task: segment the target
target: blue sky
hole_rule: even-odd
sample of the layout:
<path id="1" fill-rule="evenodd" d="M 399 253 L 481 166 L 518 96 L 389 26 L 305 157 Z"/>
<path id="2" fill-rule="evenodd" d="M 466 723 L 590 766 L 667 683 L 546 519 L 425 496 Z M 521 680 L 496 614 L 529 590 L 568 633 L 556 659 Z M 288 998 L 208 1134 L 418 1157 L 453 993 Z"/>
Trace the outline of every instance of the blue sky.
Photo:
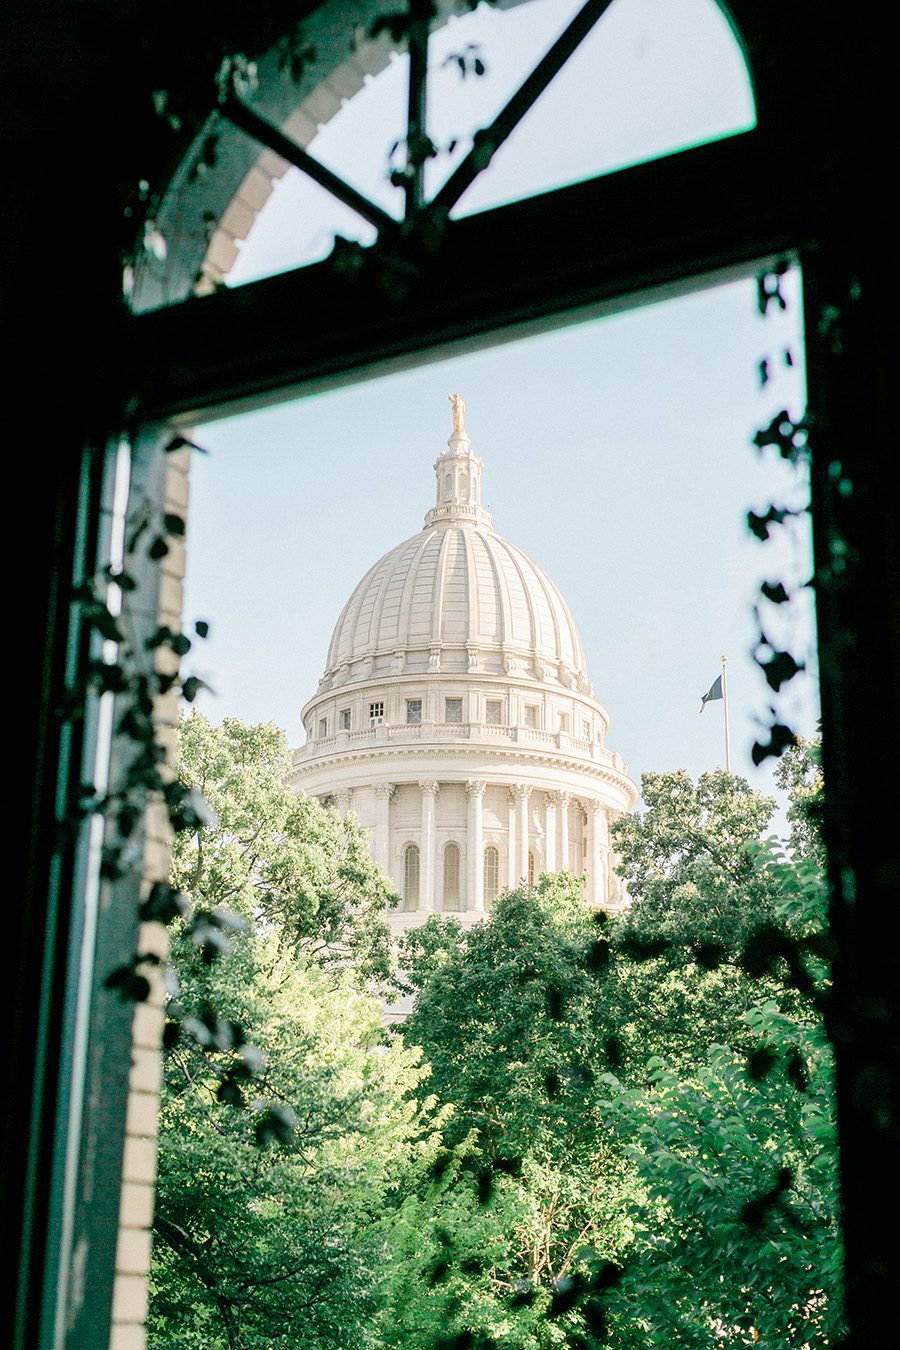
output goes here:
<path id="1" fill-rule="evenodd" d="M 531 554 L 559 584 L 580 627 L 596 692 L 612 716 L 609 744 L 623 754 L 633 773 L 684 767 L 694 775 L 723 762 L 722 703 L 698 713 L 700 698 L 729 656 L 733 768 L 769 791 L 770 770 L 754 771 L 748 752 L 773 699 L 749 654 L 756 632 L 751 608 L 760 579 L 804 581 L 811 568 L 808 529 L 802 525 L 778 544 L 761 545 L 745 530 L 746 509 L 804 499 L 805 485 L 751 448 L 752 434 L 783 406 L 799 414 L 804 399 L 798 277 L 784 285 L 789 308 L 760 317 L 752 280 L 471 353 L 198 429 L 210 456 L 193 458 L 186 616 L 211 620 L 213 636 L 195 652 L 195 668 L 218 692 L 201 703 L 208 715 L 276 721 L 299 743 L 299 709 L 316 688 L 333 624 L 354 585 L 378 556 L 419 528 L 433 497 L 433 461 L 451 432 L 447 393 L 462 392 L 472 444 L 485 461 L 484 494 L 497 530 Z M 547 103 L 538 106 L 461 208 L 474 210 L 536 190 L 749 125 L 753 111 L 735 45 L 712 0 L 617 0 Z M 432 41 L 431 62 L 439 76 L 429 127 L 443 144 L 452 126 L 461 138 L 494 112 L 576 7 L 553 0 L 532 0 L 517 10 L 478 12 L 447 25 Z M 326 254 L 335 230 L 366 240 L 348 214 L 292 170 L 281 183 L 243 248 L 231 285 Z M 386 151 L 399 133 L 405 60 L 399 58 L 323 130 L 311 149 L 386 206 L 394 204 L 384 171 Z M 769 608 L 767 627 L 813 661 L 811 604 L 801 601 L 789 615 Z M 778 708 L 808 734 L 817 718 L 815 679 L 800 677 Z M 445 57 L 478 42 L 490 75 L 461 81 Z M 757 371 L 766 357 L 774 377 L 762 387 Z"/>

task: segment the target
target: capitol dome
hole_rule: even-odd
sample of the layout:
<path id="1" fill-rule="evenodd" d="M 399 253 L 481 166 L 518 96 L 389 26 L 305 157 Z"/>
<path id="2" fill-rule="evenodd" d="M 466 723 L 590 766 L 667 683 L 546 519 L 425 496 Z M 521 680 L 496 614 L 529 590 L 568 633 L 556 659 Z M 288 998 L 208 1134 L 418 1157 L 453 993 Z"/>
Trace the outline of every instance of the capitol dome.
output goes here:
<path id="1" fill-rule="evenodd" d="M 483 461 L 474 453 L 464 426 L 464 404 L 455 394 L 449 448 L 435 460 L 436 498 L 419 532 L 386 553 L 361 579 L 338 617 L 317 691 L 301 712 L 307 743 L 294 754 L 294 787 L 347 813 L 351 809 L 370 832 L 374 858 L 390 875 L 403 903 L 393 926 L 407 927 L 436 910 L 453 910 L 465 921 L 482 916 L 498 892 L 546 871 L 567 870 L 583 877 L 587 902 L 614 908 L 622 899 L 610 849 L 609 820 L 634 806 L 638 793 L 620 756 L 605 745 L 609 719 L 588 678 L 583 644 L 569 607 L 548 574 L 519 548 L 495 533 L 481 497 Z"/>
<path id="2" fill-rule="evenodd" d="M 452 494 L 458 460 L 467 465 L 469 494 L 480 493 L 481 460 L 460 453 L 468 440 L 456 437 L 450 454 L 442 456 L 436 466 L 442 502 L 428 513 L 424 529 L 395 547 L 376 563 L 355 588 L 338 621 L 329 648 L 323 685 L 348 679 L 367 661 L 373 671 L 384 668 L 427 671 L 433 654 L 439 651 L 442 670 L 509 672 L 515 665 L 566 685 L 575 684 L 589 692 L 582 641 L 569 608 L 554 583 L 540 567 L 520 549 L 493 532 L 487 511 Z"/>

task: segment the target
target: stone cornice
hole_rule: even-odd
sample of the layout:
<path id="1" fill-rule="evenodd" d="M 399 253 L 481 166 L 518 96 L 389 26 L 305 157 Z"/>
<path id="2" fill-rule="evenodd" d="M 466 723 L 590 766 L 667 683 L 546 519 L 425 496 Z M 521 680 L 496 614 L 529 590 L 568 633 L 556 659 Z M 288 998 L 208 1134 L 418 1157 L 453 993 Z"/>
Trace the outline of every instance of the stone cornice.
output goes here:
<path id="1" fill-rule="evenodd" d="M 477 761 L 484 775 L 484 747 L 461 743 L 443 746 L 380 746 L 324 756 L 295 767 L 292 777 L 292 785 L 303 789 L 303 779 L 351 767 L 355 770 L 389 765 L 393 783 L 418 782 L 425 763 L 434 762 L 459 765 L 460 781 L 465 782 L 472 761 Z M 636 785 L 625 773 L 589 760 L 580 760 L 567 756 L 529 751 L 518 745 L 513 753 L 495 750 L 495 758 L 491 768 L 502 785 L 511 786 L 521 777 L 522 770 L 555 770 L 597 780 L 614 788 L 629 802 L 629 809 L 636 803 L 639 793 Z M 544 790 L 557 791 L 556 785 L 546 784 Z M 569 790 L 577 792 L 575 784 Z"/>

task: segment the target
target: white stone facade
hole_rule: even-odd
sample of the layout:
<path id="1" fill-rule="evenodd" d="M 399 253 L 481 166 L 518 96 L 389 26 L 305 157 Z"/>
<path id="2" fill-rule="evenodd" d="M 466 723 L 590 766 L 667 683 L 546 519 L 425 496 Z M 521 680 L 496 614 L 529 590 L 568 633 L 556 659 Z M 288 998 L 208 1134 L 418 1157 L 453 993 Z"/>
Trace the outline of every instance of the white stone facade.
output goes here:
<path id="1" fill-rule="evenodd" d="M 342 816 L 351 810 L 370 833 L 374 859 L 388 872 L 404 904 L 391 921 L 396 930 L 416 925 L 434 911 L 452 911 L 468 923 L 484 915 L 497 893 L 541 873 L 565 870 L 584 876 L 586 902 L 613 908 L 622 900 L 610 853 L 610 820 L 635 806 L 637 791 L 620 756 L 605 745 L 609 719 L 587 676 L 583 646 L 571 612 L 553 582 L 530 557 L 495 533 L 481 501 L 482 460 L 473 454 L 463 423 L 463 402 L 454 396 L 454 430 L 445 453 L 436 460 L 437 498 L 420 532 L 387 553 L 363 578 L 344 607 L 330 644 L 325 675 L 301 714 L 308 740 L 294 755 L 294 787 L 335 806 Z"/>

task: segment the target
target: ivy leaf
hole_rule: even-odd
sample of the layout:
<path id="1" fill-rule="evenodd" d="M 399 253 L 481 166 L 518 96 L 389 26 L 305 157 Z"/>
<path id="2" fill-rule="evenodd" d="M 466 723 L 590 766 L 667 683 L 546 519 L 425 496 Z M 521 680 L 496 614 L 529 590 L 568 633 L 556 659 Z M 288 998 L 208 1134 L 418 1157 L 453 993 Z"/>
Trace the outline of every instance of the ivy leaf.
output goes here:
<path id="1" fill-rule="evenodd" d="M 751 442 L 761 450 L 768 447 L 774 447 L 785 460 L 794 461 L 806 452 L 807 444 L 807 430 L 805 422 L 795 422 L 785 408 L 775 415 L 767 426 L 757 431 Z"/>
<path id="2" fill-rule="evenodd" d="M 757 659 L 757 663 L 763 671 L 767 682 L 772 689 L 777 693 L 783 685 L 788 682 L 805 669 L 805 663 L 797 661 L 790 652 L 774 650 L 770 659 L 766 660 Z"/>
<path id="3" fill-rule="evenodd" d="M 779 1203 L 783 1196 L 793 1185 L 793 1176 L 790 1168 L 785 1166 L 781 1168 L 773 1186 L 766 1192 L 745 1204 L 741 1211 L 741 1221 L 752 1229 L 760 1228 L 770 1212 Z"/>
<path id="4" fill-rule="evenodd" d="M 155 881 L 152 886 L 146 900 L 141 905 L 139 913 L 142 921 L 157 921 L 167 925 L 178 917 L 187 917 L 190 911 L 190 904 L 187 897 L 167 882 Z"/>
<path id="5" fill-rule="evenodd" d="M 145 953 L 136 956 L 129 962 L 114 969 L 104 981 L 104 987 L 118 993 L 123 1002 L 145 1002 L 150 995 L 151 989 L 149 978 L 138 968 L 142 965 L 160 965 L 159 958 Z"/>
<path id="6" fill-rule="evenodd" d="M 116 643 L 121 643 L 125 641 L 125 637 L 115 618 L 106 607 L 98 606 L 89 613 L 88 620 L 93 627 L 100 633 L 103 638 Z"/>
<path id="7" fill-rule="evenodd" d="M 186 655 L 191 649 L 192 645 L 191 640 L 183 633 L 176 632 L 167 625 L 160 625 L 152 636 L 146 640 L 145 646 L 150 650 L 166 645 L 179 657 Z"/>
<path id="8" fill-rule="evenodd" d="M 610 958 L 610 949 L 608 941 L 603 937 L 594 941 L 589 948 L 585 963 L 587 969 L 596 972 L 604 969 L 608 966 Z"/>
<path id="9" fill-rule="evenodd" d="M 141 1003 L 148 999 L 150 992 L 150 984 L 146 976 L 138 974 L 128 967 L 120 967 L 109 975 L 105 983 L 105 988 L 118 992 L 123 1001 Z"/>
<path id="10" fill-rule="evenodd" d="M 369 26 L 368 35 L 371 39 L 376 39 L 384 33 L 388 34 L 394 43 L 400 43 L 406 35 L 412 21 L 409 13 L 405 11 L 399 11 L 378 16 Z"/>
<path id="11" fill-rule="evenodd" d="M 759 978 L 770 973 L 776 961 L 780 959 L 787 960 L 789 965 L 796 964 L 796 946 L 786 934 L 775 925 L 767 924 L 762 926 L 753 933 L 745 945 L 741 957 L 741 964 L 751 977 Z"/>
<path id="12" fill-rule="evenodd" d="M 775 721 L 769 729 L 771 738 L 767 744 L 757 740 L 751 748 L 751 757 L 754 764 L 758 766 L 768 758 L 779 758 L 788 748 L 796 743 L 796 735 L 792 729 L 785 724 Z"/>
<path id="13" fill-rule="evenodd" d="M 123 592 L 131 592 L 136 589 L 137 583 L 133 577 L 122 569 L 111 566 L 108 566 L 103 569 L 103 576 L 109 583 L 115 585 Z"/>
<path id="14" fill-rule="evenodd" d="M 217 1100 L 225 1104 L 236 1106 L 244 1106 L 246 1099 L 243 1090 L 234 1075 L 229 1073 L 222 1078 L 217 1089 L 216 1096 Z"/>
<path id="15" fill-rule="evenodd" d="M 765 513 L 761 515 L 751 510 L 747 514 L 748 527 L 755 537 L 766 541 L 770 536 L 770 525 L 782 523 L 790 513 L 787 509 L 770 506 Z"/>
<path id="16" fill-rule="evenodd" d="M 554 1282 L 550 1306 L 547 1312 L 547 1318 L 555 1319 L 572 1309 L 577 1303 L 582 1291 L 582 1283 L 579 1277 L 576 1275 L 559 1279 Z"/>
<path id="17" fill-rule="evenodd" d="M 292 1142 L 296 1128 L 297 1120 L 295 1113 L 287 1106 L 275 1104 L 266 1108 L 256 1123 L 255 1130 L 256 1143 L 261 1147 L 273 1143 L 288 1144 Z"/>
<path id="18" fill-rule="evenodd" d="M 183 448 L 188 448 L 196 452 L 204 455 L 208 455 L 209 451 L 194 441 L 181 434 L 176 434 L 169 439 L 164 448 L 164 453 L 173 453 Z"/>
<path id="19" fill-rule="evenodd" d="M 183 1029 L 182 1024 L 178 1019 L 169 1017 L 166 1021 L 163 1032 L 162 1045 L 164 1051 L 172 1049 L 180 1041 Z"/>
<path id="20" fill-rule="evenodd" d="M 748 1055 L 747 1062 L 747 1070 L 751 1079 L 755 1081 L 762 1081 L 771 1071 L 777 1062 L 777 1055 L 769 1046 L 759 1046 Z"/>
<path id="21" fill-rule="evenodd" d="M 128 677 L 124 667 L 119 664 L 99 661 L 90 663 L 88 668 L 89 674 L 89 682 L 101 692 L 122 693 L 128 686 Z"/>
<path id="22" fill-rule="evenodd" d="M 203 689 L 213 692 L 210 685 L 205 681 L 195 676 L 191 676 L 183 681 L 181 689 L 182 695 L 187 702 L 193 702 L 199 692 Z"/>
<path id="23" fill-rule="evenodd" d="M 726 949 L 721 943 L 710 941 L 696 945 L 692 949 L 692 953 L 695 963 L 708 970 L 716 970 L 721 963 L 726 953 Z"/>
<path id="24" fill-rule="evenodd" d="M 760 593 L 771 602 L 775 604 L 781 604 L 789 602 L 791 598 L 782 582 L 764 582 L 760 587 Z"/>
<path id="25" fill-rule="evenodd" d="M 173 782 L 165 785 L 163 793 L 169 811 L 170 821 L 175 832 L 195 831 L 205 828 L 214 828 L 218 822 L 216 814 L 196 788 L 185 788 L 181 783 Z"/>

